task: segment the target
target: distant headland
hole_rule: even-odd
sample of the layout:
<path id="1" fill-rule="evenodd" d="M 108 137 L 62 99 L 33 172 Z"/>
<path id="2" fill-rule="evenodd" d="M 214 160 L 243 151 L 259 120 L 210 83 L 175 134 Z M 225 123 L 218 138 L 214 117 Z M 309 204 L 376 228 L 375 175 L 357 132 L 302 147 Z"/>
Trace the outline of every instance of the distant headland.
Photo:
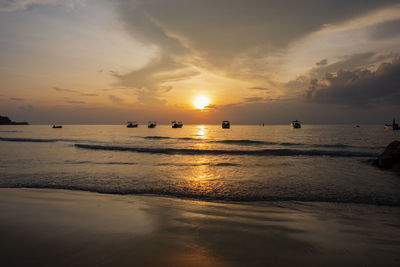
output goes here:
<path id="1" fill-rule="evenodd" d="M 10 121 L 12 120 L 5 116 L 1 116 L 0 114 L 0 125 L 27 125 L 30 123 L 26 122 L 20 122 Z"/>

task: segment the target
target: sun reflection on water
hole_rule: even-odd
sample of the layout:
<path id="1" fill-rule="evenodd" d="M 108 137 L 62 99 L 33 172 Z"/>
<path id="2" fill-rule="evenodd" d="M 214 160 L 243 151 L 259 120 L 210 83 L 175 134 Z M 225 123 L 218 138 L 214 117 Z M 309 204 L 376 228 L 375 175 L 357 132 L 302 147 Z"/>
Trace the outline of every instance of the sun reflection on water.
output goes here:
<path id="1" fill-rule="evenodd" d="M 206 126 L 202 125 L 200 125 L 196 127 L 196 136 L 198 136 L 198 138 L 205 139 L 206 139 Z"/>

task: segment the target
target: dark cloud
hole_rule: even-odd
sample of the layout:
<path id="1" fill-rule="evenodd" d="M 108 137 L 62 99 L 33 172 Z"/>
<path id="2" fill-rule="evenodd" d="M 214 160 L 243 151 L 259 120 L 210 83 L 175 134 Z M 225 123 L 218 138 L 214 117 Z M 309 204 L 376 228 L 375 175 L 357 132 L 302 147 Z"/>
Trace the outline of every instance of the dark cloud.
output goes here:
<path id="1" fill-rule="evenodd" d="M 168 0 L 139 0 L 135 1 L 123 0 L 116 0 L 116 5 L 121 19 L 127 31 L 137 40 L 141 41 L 148 46 L 156 47 L 160 55 L 144 68 L 124 74 L 112 74 L 119 79 L 121 84 L 128 87 L 147 89 L 155 94 L 159 94 L 158 89 L 163 83 L 189 78 L 197 74 L 196 70 L 193 66 L 202 67 L 220 74 L 245 80 L 264 80 L 269 81 L 265 74 L 276 72 L 276 64 L 267 64 L 260 62 L 261 58 L 281 52 L 293 42 L 310 33 L 320 29 L 326 24 L 332 24 L 396 2 L 395 0 L 377 1 L 356 0 L 352 1 L 339 0 L 335 1 L 321 0 L 298 1 L 278 0 L 271 0 L 267 1 L 255 0 L 244 1 L 240 0 Z M 254 64 L 258 60 L 260 64 Z"/>
<path id="2" fill-rule="evenodd" d="M 400 20 L 392 20 L 376 25 L 372 26 L 368 29 L 368 33 L 370 38 L 376 40 L 382 40 L 382 39 L 398 37 L 400 36 Z"/>
<path id="3" fill-rule="evenodd" d="M 117 96 L 113 95 L 108 95 L 108 98 L 113 102 L 117 104 L 121 104 L 125 101 L 123 99 Z"/>
<path id="4" fill-rule="evenodd" d="M 339 70 L 339 69 L 343 69 L 352 70 L 357 68 L 369 66 L 377 61 L 376 57 L 377 57 L 376 53 L 370 52 L 348 55 L 340 57 L 338 61 L 332 64 L 321 66 L 314 68 L 310 71 L 310 76 L 313 78 L 319 78 L 327 73 L 335 72 Z"/>
<path id="5" fill-rule="evenodd" d="M 157 45 L 161 45 L 169 50 L 186 50 L 179 40 L 168 33 L 172 33 L 187 38 L 195 48 L 201 51 L 207 51 L 209 58 L 228 60 L 238 53 L 251 47 L 261 44 L 271 47 L 279 47 L 288 45 L 291 41 L 320 28 L 324 24 L 328 24 L 344 20 L 397 1 L 393 0 L 385 1 L 371 1 L 359 0 L 351 1 L 339 0 L 335 1 L 321 0 L 296 1 L 284 0 L 271 0 L 267 1 L 251 0 L 244 2 L 240 0 L 205 0 L 201 1 L 193 0 L 154 0 L 150 1 L 146 0 L 131 1 L 127 0 L 119 0 L 119 9 L 122 18 L 131 32 L 140 37 Z"/>
<path id="6" fill-rule="evenodd" d="M 22 98 L 12 97 L 13 98 L 9 98 L 9 100 L 16 101 L 23 101 L 23 99 Z"/>
<path id="7" fill-rule="evenodd" d="M 308 100 L 316 102 L 327 103 L 340 103 L 355 106 L 362 106 L 378 104 L 400 105 L 400 56 L 389 63 L 383 63 L 374 71 L 366 69 L 352 70 L 340 70 L 335 73 L 326 73 L 324 79 L 313 79 L 310 81 L 309 88 L 306 94 Z"/>
<path id="8" fill-rule="evenodd" d="M 323 59 L 315 64 L 318 66 L 323 66 L 328 64 L 328 60 L 327 59 Z"/>

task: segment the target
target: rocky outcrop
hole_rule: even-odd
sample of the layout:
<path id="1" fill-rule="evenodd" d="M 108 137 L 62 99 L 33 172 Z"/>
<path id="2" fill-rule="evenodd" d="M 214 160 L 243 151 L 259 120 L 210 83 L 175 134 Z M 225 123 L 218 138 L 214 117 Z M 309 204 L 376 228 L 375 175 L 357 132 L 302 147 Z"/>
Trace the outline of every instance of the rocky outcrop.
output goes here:
<path id="1" fill-rule="evenodd" d="M 26 122 L 19 122 L 11 121 L 8 117 L 4 116 L 0 116 L 0 125 L 28 125 L 28 123 Z"/>
<path id="2" fill-rule="evenodd" d="M 383 153 L 378 157 L 377 162 L 378 166 L 384 168 L 388 168 L 399 169 L 400 171 L 400 141 L 393 141 L 388 145 Z"/>

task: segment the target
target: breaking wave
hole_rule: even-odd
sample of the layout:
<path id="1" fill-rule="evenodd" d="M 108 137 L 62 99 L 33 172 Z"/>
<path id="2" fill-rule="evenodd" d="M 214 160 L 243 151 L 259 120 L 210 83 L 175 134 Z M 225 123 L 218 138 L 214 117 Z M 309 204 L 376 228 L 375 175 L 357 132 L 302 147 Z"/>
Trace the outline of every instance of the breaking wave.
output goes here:
<path id="1" fill-rule="evenodd" d="M 211 150 L 189 149 L 165 148 L 154 148 L 136 147 L 114 146 L 93 145 L 85 144 L 74 144 L 75 147 L 83 149 L 98 150 L 119 151 L 143 153 L 158 154 L 183 155 L 240 155 L 263 156 L 320 156 L 343 157 L 377 157 L 379 153 L 349 151 L 339 151 L 317 150 L 306 150 L 284 149 L 273 149 L 251 150 Z"/>
<path id="2" fill-rule="evenodd" d="M 82 164 L 86 164 L 103 165 L 135 165 L 138 163 L 132 162 L 103 162 L 85 161 L 75 161 L 67 160 L 63 162 L 67 164 L 77 164 L 77 165 Z"/>
<path id="3" fill-rule="evenodd" d="M 0 141 L 17 142 L 39 142 L 41 143 L 46 142 L 46 143 L 50 142 L 54 142 L 63 141 L 63 139 L 45 139 L 27 138 L 14 138 L 4 137 L 0 137 Z"/>
<path id="4" fill-rule="evenodd" d="M 151 195 L 164 196 L 187 199 L 192 199 L 206 201 L 224 201 L 247 202 L 257 202 L 261 201 L 272 202 L 284 201 L 309 202 L 347 203 L 391 206 L 398 207 L 400 206 L 399 198 L 395 196 L 387 197 L 372 194 L 370 195 L 350 195 L 346 194 L 306 195 L 301 194 L 263 195 L 255 194 L 248 192 L 242 192 L 238 194 L 232 193 L 218 193 L 189 191 L 171 187 L 159 189 L 153 188 L 141 188 L 133 189 L 98 187 L 75 185 L 55 184 L 33 183 L 21 183 L 17 184 L 0 184 L 0 188 L 24 188 L 47 189 L 55 189 L 74 190 L 98 193 L 106 194 L 127 195 Z"/>
<path id="5" fill-rule="evenodd" d="M 199 141 L 209 143 L 216 143 L 232 145 L 248 146 L 271 145 L 286 146 L 291 147 L 295 146 L 304 147 L 330 148 L 357 148 L 378 149 L 384 149 L 385 147 L 358 146 L 354 146 L 345 144 L 308 144 L 304 143 L 284 142 L 278 142 L 257 140 L 241 139 L 212 140 L 208 139 L 195 138 L 187 137 L 181 137 L 179 138 L 163 136 L 134 136 L 137 138 L 141 138 L 149 140 L 174 140 L 195 141 Z"/>
<path id="6" fill-rule="evenodd" d="M 203 163 L 161 163 L 154 165 L 157 166 L 179 166 L 177 167 L 183 166 L 181 167 L 188 166 L 208 166 L 225 167 L 229 167 L 240 166 L 240 164 L 234 163 L 225 162 L 217 163 L 210 163 L 207 162 Z"/>
<path id="7" fill-rule="evenodd" d="M 196 141 L 208 143 L 218 143 L 232 145 L 249 146 L 272 145 L 287 147 L 319 148 L 345 149 L 349 149 L 353 148 L 358 149 L 363 148 L 365 149 L 382 150 L 386 147 L 357 146 L 353 146 L 344 144 L 308 144 L 302 143 L 280 142 L 276 142 L 253 140 L 244 139 L 242 140 L 229 139 L 225 140 L 214 140 L 194 138 L 186 137 L 178 138 L 162 136 L 137 136 L 135 137 L 151 140 L 173 140 Z M 99 140 L 87 140 L 65 139 L 49 139 L 31 138 L 9 137 L 0 137 L 0 141 L 9 142 L 32 142 L 41 143 L 64 142 L 78 142 L 101 143 L 107 143 Z M 291 151 L 296 154 L 309 153 L 303 151 L 312 151 L 311 154 L 316 155 L 324 152 L 319 150 L 288 150 L 288 153 L 293 153 Z M 363 154 L 372 154 L 370 153 L 366 153 L 346 151 L 335 151 L 335 153 L 344 154 L 359 153 L 363 156 Z M 128 150 L 124 147 L 119 148 L 106 150 Z M 226 151 L 224 150 L 210 150 L 213 151 L 218 151 L 214 153 L 227 154 L 219 151 Z M 185 149 L 188 151 L 182 153 L 197 154 L 194 152 L 189 152 L 191 149 Z M 271 151 L 277 151 L 280 149 L 268 149 Z M 164 153 L 162 152 L 153 152 L 149 151 L 149 153 Z M 330 155 L 332 151 L 327 151 Z M 207 154 L 209 152 L 199 152 Z M 142 150 L 142 148 L 137 148 L 138 150 Z M 177 151 L 176 154 L 182 154 Z M 270 152 L 274 154 L 279 152 Z M 135 151 L 139 153 L 143 151 Z M 240 152 L 232 152 L 235 153 L 242 153 Z M 269 151 L 266 149 L 262 151 Z M 250 152 L 253 153 L 258 153 L 254 152 Z"/>

